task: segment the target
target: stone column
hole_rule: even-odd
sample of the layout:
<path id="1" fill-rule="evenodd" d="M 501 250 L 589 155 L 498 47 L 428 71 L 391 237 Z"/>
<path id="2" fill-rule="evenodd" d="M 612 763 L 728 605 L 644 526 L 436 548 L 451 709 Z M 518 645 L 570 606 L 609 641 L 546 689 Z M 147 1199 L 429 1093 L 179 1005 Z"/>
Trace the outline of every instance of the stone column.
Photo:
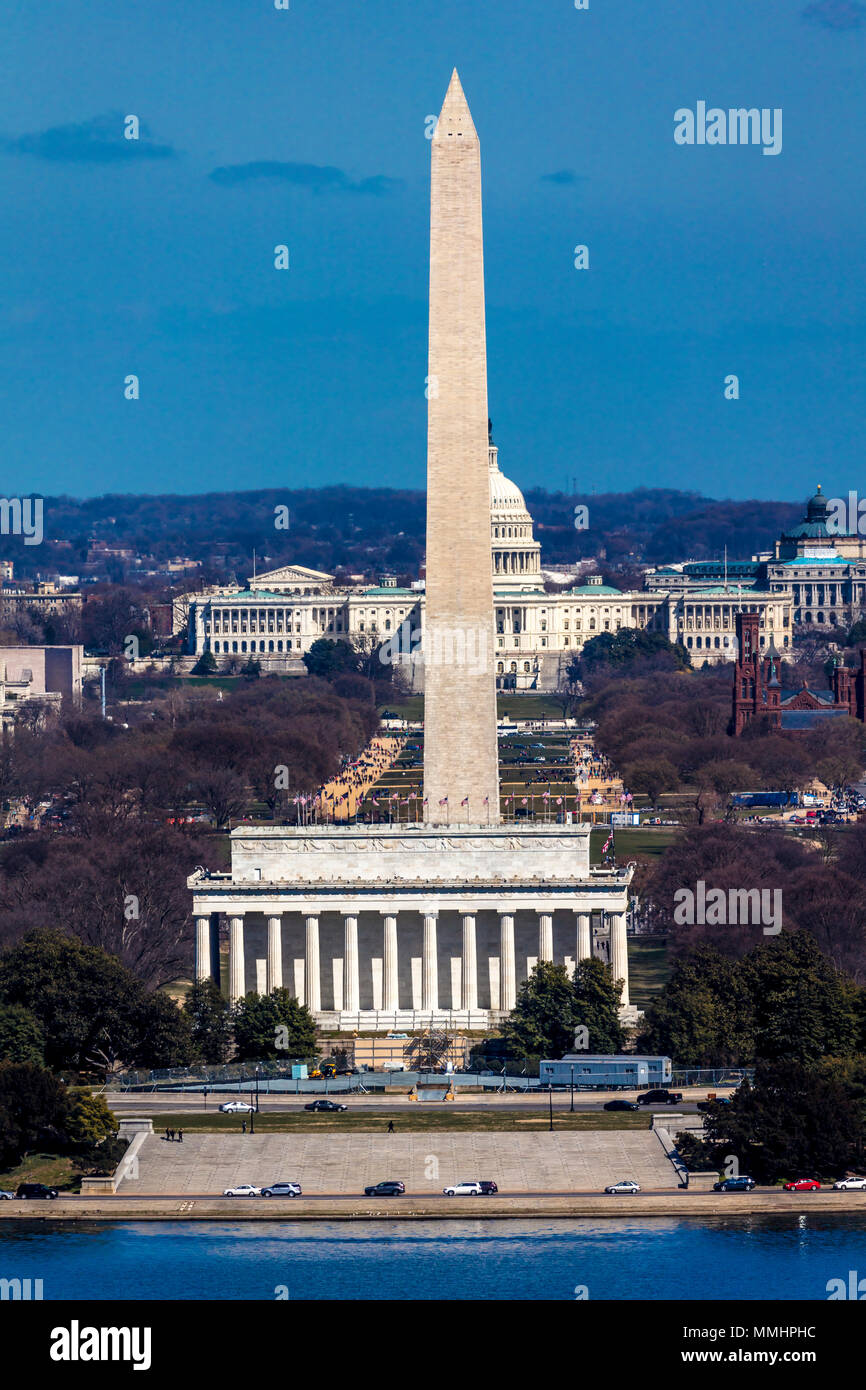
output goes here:
<path id="1" fill-rule="evenodd" d="M 475 914 L 464 914 L 462 920 L 463 939 L 462 946 L 462 1009 L 467 1010 L 478 1010 L 477 973 L 476 924 Z"/>
<path id="2" fill-rule="evenodd" d="M 577 914 L 577 962 L 591 958 L 592 953 L 591 938 L 591 914 L 584 912 Z"/>
<path id="3" fill-rule="evenodd" d="M 423 931 L 422 972 L 422 1008 L 425 1012 L 438 1010 L 438 964 L 437 941 L 437 913 L 424 914 Z"/>
<path id="4" fill-rule="evenodd" d="M 553 921 L 552 914 L 546 913 L 539 913 L 539 961 L 553 962 Z"/>
<path id="5" fill-rule="evenodd" d="M 271 993 L 274 989 L 281 987 L 283 982 L 282 966 L 281 920 L 280 916 L 269 916 L 267 922 L 267 992 Z"/>
<path id="6" fill-rule="evenodd" d="M 510 914 L 500 914 L 500 1010 L 510 1012 L 514 1007 L 516 1000 L 516 985 L 514 927 L 514 916 Z"/>
<path id="7" fill-rule="evenodd" d="M 305 920 L 305 939 L 304 1002 L 307 1008 L 314 1014 L 321 1010 L 320 968 L 319 949 L 319 919 L 317 915 L 306 915 Z"/>
<path id="8" fill-rule="evenodd" d="M 343 1001 L 343 1011 L 349 1013 L 357 1013 L 359 1009 L 359 972 L 358 949 L 358 918 L 353 915 L 344 915 Z"/>
<path id="9" fill-rule="evenodd" d="M 212 969 L 211 960 L 211 943 L 210 920 L 209 916 L 197 916 L 195 920 L 196 924 L 195 967 L 195 981 L 201 981 L 211 978 Z"/>
<path id="10" fill-rule="evenodd" d="M 243 997 L 245 990 L 244 945 L 244 920 L 242 916 L 231 916 L 229 922 L 229 996 L 232 1003 Z"/>
<path id="11" fill-rule="evenodd" d="M 624 912 L 609 914 L 610 930 L 610 958 L 611 970 L 614 980 L 619 979 L 623 980 L 621 999 L 621 1006 L 626 1008 L 629 1004 L 628 969 L 626 923 L 626 916 Z"/>
<path id="12" fill-rule="evenodd" d="M 383 977 L 383 1011 L 395 1012 L 399 1009 L 397 921 L 396 915 L 384 915 Z"/>

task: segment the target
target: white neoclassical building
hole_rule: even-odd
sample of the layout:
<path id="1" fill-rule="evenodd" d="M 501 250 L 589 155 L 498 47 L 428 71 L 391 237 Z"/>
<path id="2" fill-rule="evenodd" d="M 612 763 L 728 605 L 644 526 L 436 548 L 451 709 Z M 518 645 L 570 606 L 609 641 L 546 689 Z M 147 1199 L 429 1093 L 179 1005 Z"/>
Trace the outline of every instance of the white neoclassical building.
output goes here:
<path id="1" fill-rule="evenodd" d="M 648 589 L 626 592 L 603 584 L 599 575 L 590 575 L 586 583 L 546 593 L 540 546 L 521 489 L 500 471 L 497 446 L 489 445 L 491 554 L 495 609 L 495 655 L 497 684 L 501 689 L 550 690 L 561 684 L 569 661 L 591 637 L 625 628 L 649 628 L 682 642 L 695 665 L 735 660 L 733 640 L 736 613 L 744 608 L 760 613 L 761 643 L 784 652 L 792 641 L 792 607 L 790 591 L 777 581 L 770 587 L 757 587 L 755 574 L 726 583 L 710 578 L 685 584 L 681 568 L 667 567 L 650 576 Z M 186 615 L 190 652 L 211 651 L 220 664 L 253 656 L 267 669 L 304 672 L 302 657 L 318 638 L 346 638 L 369 650 L 392 637 L 406 623 L 423 631 L 425 604 L 423 584 L 405 589 L 390 581 L 367 587 L 335 587 L 332 575 L 292 564 L 260 575 L 245 589 L 230 585 L 192 596 Z"/>
<path id="2" fill-rule="evenodd" d="M 245 826 L 231 832 L 231 871 L 223 873 L 198 870 L 189 879 L 196 922 L 195 977 L 220 979 L 220 939 L 228 934 L 230 998 L 284 986 L 309 1007 L 320 1025 L 342 1031 L 408 1029 L 437 1023 L 475 1029 L 487 1027 L 513 1009 L 517 990 L 539 960 L 559 962 L 571 972 L 577 960 L 597 955 L 611 964 L 614 977 L 623 979 L 623 1019 L 637 1016 L 629 1001 L 626 916 L 632 868 L 604 869 L 589 867 L 589 825 L 324 826 Z"/>

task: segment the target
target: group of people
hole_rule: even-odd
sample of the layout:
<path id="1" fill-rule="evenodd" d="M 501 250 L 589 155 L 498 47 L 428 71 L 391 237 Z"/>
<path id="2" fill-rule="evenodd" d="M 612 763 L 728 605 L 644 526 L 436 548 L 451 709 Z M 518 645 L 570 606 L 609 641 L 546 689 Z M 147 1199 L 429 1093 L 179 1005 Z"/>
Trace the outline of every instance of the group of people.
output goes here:
<path id="1" fill-rule="evenodd" d="M 405 740 L 396 736 L 375 737 L 359 757 L 345 766 L 333 780 L 323 786 L 313 800 L 324 819 L 348 820 L 354 817 L 361 802 L 385 771 L 389 769 L 400 755 Z"/>
<path id="2" fill-rule="evenodd" d="M 183 1133 L 182 1129 L 175 1129 L 166 1127 L 164 1138 L 166 1141 L 175 1142 L 173 1141 L 183 1142 Z"/>

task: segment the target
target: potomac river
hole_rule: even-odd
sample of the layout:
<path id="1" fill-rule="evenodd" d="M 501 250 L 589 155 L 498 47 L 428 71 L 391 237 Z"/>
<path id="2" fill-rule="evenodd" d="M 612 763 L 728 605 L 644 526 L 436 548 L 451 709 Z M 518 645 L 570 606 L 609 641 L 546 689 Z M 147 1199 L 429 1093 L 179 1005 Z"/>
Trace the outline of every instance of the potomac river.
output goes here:
<path id="1" fill-rule="evenodd" d="M 148 1300 L 472 1300 L 766 1300 L 827 1300 L 829 1281 L 866 1277 L 866 1214 L 778 1214 L 753 1217 L 535 1220 L 472 1220 L 400 1222 L 202 1222 L 54 1223 L 48 1220 L 0 1223 L 0 1278 L 41 1280 L 43 1299 Z"/>

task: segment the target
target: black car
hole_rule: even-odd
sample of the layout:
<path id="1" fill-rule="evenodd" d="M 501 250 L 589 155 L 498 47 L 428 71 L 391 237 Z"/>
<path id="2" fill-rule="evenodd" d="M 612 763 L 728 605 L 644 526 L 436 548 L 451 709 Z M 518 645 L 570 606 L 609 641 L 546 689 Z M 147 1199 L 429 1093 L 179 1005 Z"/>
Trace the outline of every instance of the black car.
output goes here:
<path id="1" fill-rule="evenodd" d="M 671 1104 L 680 1104 L 684 1100 L 681 1092 L 670 1091 L 666 1088 L 655 1088 L 641 1093 L 638 1097 L 638 1103 L 643 1105 L 664 1103 Z"/>
<path id="2" fill-rule="evenodd" d="M 627 1100 L 619 1099 L 615 1099 L 606 1103 L 602 1108 L 606 1111 L 635 1111 L 639 1109 L 638 1104 Z"/>
<path id="3" fill-rule="evenodd" d="M 714 1184 L 713 1191 L 730 1192 L 751 1191 L 757 1186 L 756 1182 L 753 1178 L 746 1176 L 730 1177 Z"/>
<path id="4" fill-rule="evenodd" d="M 374 1185 L 365 1187 L 364 1192 L 366 1196 L 394 1196 L 401 1195 L 406 1191 L 403 1182 L 394 1180 L 386 1180 Z"/>
<path id="5" fill-rule="evenodd" d="M 20 1183 L 16 1191 L 16 1198 L 21 1199 L 56 1199 L 58 1196 L 58 1190 L 40 1183 Z"/>
<path id="6" fill-rule="evenodd" d="M 498 1187 L 495 1181 L 480 1180 L 479 1184 L 482 1195 L 495 1195 L 498 1191 Z"/>
<path id="7" fill-rule="evenodd" d="M 319 1099 L 308 1104 L 304 1107 L 306 1111 L 319 1112 L 340 1112 L 345 1111 L 349 1108 L 344 1104 L 338 1103 L 325 1099 Z"/>

